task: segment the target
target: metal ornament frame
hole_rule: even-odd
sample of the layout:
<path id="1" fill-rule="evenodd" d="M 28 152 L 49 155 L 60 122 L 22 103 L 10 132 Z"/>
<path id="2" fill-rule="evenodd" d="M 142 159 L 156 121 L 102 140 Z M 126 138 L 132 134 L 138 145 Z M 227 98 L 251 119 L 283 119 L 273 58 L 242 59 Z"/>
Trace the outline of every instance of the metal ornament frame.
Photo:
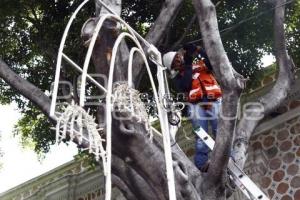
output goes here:
<path id="1" fill-rule="evenodd" d="M 137 47 L 133 47 L 130 51 L 128 65 L 128 85 L 132 88 L 132 63 L 134 54 L 137 53 L 141 56 L 145 64 L 147 72 L 149 76 L 151 85 L 153 89 L 156 104 L 158 111 L 158 117 L 160 122 L 162 133 L 164 148 L 164 153 L 165 157 L 169 196 L 169 200 L 176 200 L 175 182 L 174 177 L 173 164 L 171 151 L 170 132 L 170 125 L 168 125 L 168 114 L 164 107 L 166 107 L 165 97 L 170 94 L 167 82 L 165 68 L 162 63 L 161 53 L 157 49 L 157 48 L 148 42 L 142 37 L 117 15 L 102 1 L 98 0 L 103 7 L 111 13 L 103 15 L 98 22 L 94 30 L 85 59 L 83 69 L 79 66 L 63 52 L 66 40 L 71 26 L 77 15 L 82 8 L 90 0 L 85 0 L 80 4 L 71 17 L 67 25 L 63 34 L 58 53 L 54 85 L 53 89 L 51 106 L 50 111 L 50 116 L 57 119 L 58 118 L 56 110 L 60 75 L 62 60 L 64 60 L 82 74 L 80 90 L 79 106 L 82 107 L 85 105 L 85 89 L 86 79 L 88 79 L 95 84 L 98 88 L 106 93 L 106 156 L 103 162 L 104 174 L 106 178 L 105 185 L 105 200 L 111 200 L 111 157 L 112 153 L 111 138 L 111 129 L 112 115 L 111 117 L 112 105 L 111 98 L 113 95 L 112 90 L 114 69 L 116 56 L 119 45 L 124 38 L 128 38 L 132 40 Z M 94 78 L 87 74 L 89 64 L 97 36 L 105 20 L 112 18 L 126 27 L 129 33 L 125 32 L 121 33 L 116 40 L 113 47 L 108 80 L 107 88 L 105 88 L 94 79 Z M 146 56 L 150 54 L 150 60 L 156 64 L 157 68 L 157 75 L 159 86 L 158 91 L 157 91 Z M 141 41 L 148 49 L 147 54 L 143 51 Z M 159 133 L 155 128 L 151 127 L 155 133 Z"/>

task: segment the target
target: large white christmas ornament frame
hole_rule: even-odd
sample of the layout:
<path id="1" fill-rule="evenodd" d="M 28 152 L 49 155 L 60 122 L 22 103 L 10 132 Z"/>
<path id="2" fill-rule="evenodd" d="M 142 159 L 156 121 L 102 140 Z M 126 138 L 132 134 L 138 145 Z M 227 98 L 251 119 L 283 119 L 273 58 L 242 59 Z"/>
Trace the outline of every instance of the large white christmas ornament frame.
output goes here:
<path id="1" fill-rule="evenodd" d="M 113 75 L 117 51 L 121 42 L 125 37 L 131 39 L 137 46 L 131 49 L 129 55 L 128 78 L 128 86 L 132 87 L 132 61 L 135 53 L 139 53 L 145 64 L 147 72 L 149 76 L 155 99 L 156 104 L 158 111 L 158 116 L 162 132 L 165 156 L 167 177 L 168 181 L 169 197 L 170 200 L 176 200 L 175 184 L 171 151 L 170 138 L 170 131 L 168 123 L 167 111 L 164 108 L 164 99 L 169 93 L 168 85 L 166 81 L 165 68 L 162 64 L 161 54 L 156 48 L 145 40 L 124 21 L 104 4 L 101 0 L 98 1 L 112 14 L 106 14 L 101 17 L 96 26 L 92 37 L 90 41 L 89 46 L 84 63 L 83 69 L 62 52 L 71 26 L 78 13 L 89 0 L 86 0 L 80 4 L 71 17 L 67 25 L 63 35 L 58 53 L 55 78 L 50 111 L 50 116 L 58 119 L 57 130 L 57 139 L 60 140 L 66 137 L 66 131 L 70 132 L 70 137 L 75 138 L 80 142 L 84 139 L 82 127 L 89 127 L 87 140 L 89 144 L 89 148 L 90 152 L 95 154 L 97 158 L 101 157 L 103 164 L 104 174 L 106 178 L 105 185 L 105 200 L 111 200 L 111 126 L 112 118 L 111 113 L 112 109 L 113 83 Z M 129 33 L 124 32 L 119 35 L 113 47 L 108 80 L 107 89 L 101 85 L 92 77 L 87 74 L 89 64 L 96 40 L 104 21 L 108 19 L 113 19 L 125 26 Z M 69 105 L 63 113 L 56 112 L 61 65 L 63 59 L 67 62 L 82 74 L 80 93 L 80 105 Z M 106 93 L 106 152 L 102 145 L 103 140 L 100 136 L 96 136 L 99 132 L 96 124 L 91 116 L 83 110 L 85 95 L 85 89 L 86 79 L 92 81 L 98 88 Z M 150 55 L 150 59 L 157 65 L 157 77 L 159 85 L 159 92 L 156 88 L 145 53 L 140 42 L 142 42 L 148 49 L 147 55 Z M 73 128 L 76 121 L 79 131 Z M 156 132 L 158 131 L 151 127 Z"/>

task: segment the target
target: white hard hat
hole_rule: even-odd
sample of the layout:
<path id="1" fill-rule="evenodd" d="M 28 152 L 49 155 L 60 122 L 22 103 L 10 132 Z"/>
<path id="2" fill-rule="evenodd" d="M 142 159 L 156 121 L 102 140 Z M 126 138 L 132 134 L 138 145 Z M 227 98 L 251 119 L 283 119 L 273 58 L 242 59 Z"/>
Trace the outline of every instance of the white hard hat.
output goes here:
<path id="1" fill-rule="evenodd" d="M 172 51 L 170 52 L 169 52 L 165 54 L 164 53 L 163 59 L 163 63 L 166 68 L 170 70 L 171 70 L 171 66 L 177 52 Z"/>

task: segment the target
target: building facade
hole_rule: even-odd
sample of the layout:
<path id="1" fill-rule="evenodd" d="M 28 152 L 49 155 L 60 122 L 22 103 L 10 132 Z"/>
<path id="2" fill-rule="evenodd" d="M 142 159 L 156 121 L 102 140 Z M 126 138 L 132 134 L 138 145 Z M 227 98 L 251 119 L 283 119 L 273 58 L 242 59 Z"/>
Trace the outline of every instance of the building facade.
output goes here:
<path id="1" fill-rule="evenodd" d="M 88 166 L 82 161 L 76 161 L 74 160 L 63 165 L 35 178 L 24 183 L 1 194 L 0 195 L 0 200 L 70 200 L 102 200 L 104 196 L 104 177 L 99 167 L 94 170 L 90 170 Z M 124 200 L 122 195 L 114 186 L 111 193 L 113 193 L 112 198 L 114 200 Z"/>

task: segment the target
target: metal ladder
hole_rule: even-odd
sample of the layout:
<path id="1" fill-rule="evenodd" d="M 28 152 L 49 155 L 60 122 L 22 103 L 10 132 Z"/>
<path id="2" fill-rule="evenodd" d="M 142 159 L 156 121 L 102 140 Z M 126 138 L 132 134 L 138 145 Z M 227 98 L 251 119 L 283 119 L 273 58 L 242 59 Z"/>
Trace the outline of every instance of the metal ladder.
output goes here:
<path id="1" fill-rule="evenodd" d="M 228 168 L 230 172 L 230 178 L 235 184 L 244 194 L 248 199 L 253 200 L 270 200 L 260 189 L 239 167 L 230 157 L 228 164 Z M 215 142 L 212 138 L 204 129 L 201 127 L 193 131 L 197 134 L 197 136 L 203 140 L 208 147 L 212 150 L 214 146 Z"/>

